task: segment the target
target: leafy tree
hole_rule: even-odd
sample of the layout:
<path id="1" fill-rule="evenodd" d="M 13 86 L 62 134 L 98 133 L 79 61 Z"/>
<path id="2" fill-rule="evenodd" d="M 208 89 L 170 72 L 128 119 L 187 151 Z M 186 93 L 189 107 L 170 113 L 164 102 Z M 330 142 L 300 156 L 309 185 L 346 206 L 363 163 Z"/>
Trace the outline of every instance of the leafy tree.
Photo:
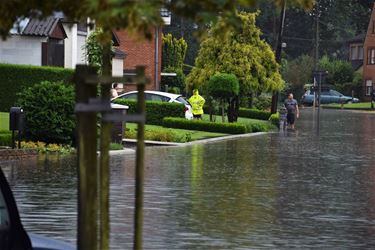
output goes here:
<path id="1" fill-rule="evenodd" d="M 307 55 L 302 55 L 293 60 L 289 61 L 285 60 L 282 61 L 282 76 L 286 83 L 286 89 L 285 87 L 286 92 L 292 92 L 296 98 L 302 97 L 304 90 L 304 84 L 312 84 L 312 72 L 314 68 L 314 59 Z"/>
<path id="2" fill-rule="evenodd" d="M 337 86 L 343 85 L 345 83 L 353 82 L 352 81 L 354 77 L 354 71 L 350 63 L 346 61 L 335 59 L 331 59 L 327 56 L 325 56 L 319 61 L 319 65 L 321 69 L 328 71 L 328 75 L 326 78 L 326 84 Z"/>
<path id="3" fill-rule="evenodd" d="M 102 59 L 103 51 L 103 46 L 99 43 L 98 38 L 103 32 L 100 28 L 90 33 L 90 34 L 84 46 L 85 51 L 85 55 L 87 58 L 88 62 L 90 65 L 98 67 L 100 70 L 103 66 L 103 57 Z"/>
<path id="4" fill-rule="evenodd" d="M 189 88 L 204 88 L 210 77 L 217 72 L 233 73 L 239 80 L 241 95 L 247 95 L 266 91 L 267 92 L 282 89 L 284 85 L 279 72 L 279 67 L 275 60 L 274 54 L 271 48 L 265 41 L 260 39 L 260 31 L 255 24 L 256 14 L 246 13 L 241 13 L 237 15 L 241 21 L 240 28 L 225 35 L 219 35 L 223 24 L 221 20 L 207 32 L 209 35 L 202 43 L 196 61 L 195 66 L 188 76 L 186 81 Z"/>
<path id="5" fill-rule="evenodd" d="M 163 66 L 163 69 L 168 67 L 171 68 L 182 69 L 184 63 L 185 55 L 186 57 L 187 44 L 185 40 L 183 38 L 177 39 L 170 34 L 167 34 L 162 36 L 162 41 L 163 45 L 162 54 L 163 58 L 162 62 Z"/>
<path id="6" fill-rule="evenodd" d="M 209 80 L 208 85 L 208 93 L 213 97 L 219 99 L 221 104 L 222 110 L 222 121 L 225 122 L 224 113 L 225 105 L 226 101 L 229 105 L 228 112 L 228 121 L 233 122 L 237 120 L 237 114 L 235 114 L 235 106 L 233 105 L 236 97 L 238 100 L 239 88 L 239 83 L 237 77 L 233 74 L 219 73 L 214 74 Z"/>

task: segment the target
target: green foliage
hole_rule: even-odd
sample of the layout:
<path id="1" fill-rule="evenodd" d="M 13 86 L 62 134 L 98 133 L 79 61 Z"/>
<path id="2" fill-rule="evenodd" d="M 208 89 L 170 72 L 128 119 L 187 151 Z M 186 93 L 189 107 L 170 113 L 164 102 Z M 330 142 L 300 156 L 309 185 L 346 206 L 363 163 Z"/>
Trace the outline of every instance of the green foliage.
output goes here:
<path id="1" fill-rule="evenodd" d="M 255 109 L 240 108 L 239 111 L 239 117 L 244 117 L 253 119 L 264 120 L 269 120 L 270 116 L 271 116 L 271 112 L 267 111 L 266 111 Z"/>
<path id="2" fill-rule="evenodd" d="M 208 82 L 209 78 L 216 72 L 225 72 L 234 74 L 238 78 L 240 86 L 240 91 L 242 95 L 252 93 L 268 92 L 282 89 L 284 84 L 279 73 L 279 67 L 275 60 L 274 54 L 271 48 L 265 41 L 260 38 L 261 32 L 256 26 L 255 22 L 257 14 L 245 13 L 241 13 L 236 16 L 240 21 L 239 28 L 224 35 L 222 33 L 223 21 L 220 21 L 211 28 L 207 33 L 209 34 L 201 44 L 194 68 L 188 76 L 186 82 L 189 88 L 198 88 L 202 89 Z"/>
<path id="3" fill-rule="evenodd" d="M 95 31 L 91 32 L 86 41 L 85 45 L 83 46 L 85 51 L 85 57 L 87 58 L 88 62 L 90 65 L 98 67 L 100 69 L 102 69 L 103 63 L 102 57 L 103 53 L 103 47 L 99 42 L 98 37 L 103 33 L 102 29 L 96 29 Z"/>
<path id="4" fill-rule="evenodd" d="M 45 81 L 25 89 L 18 95 L 17 105 L 23 107 L 25 114 L 25 134 L 26 138 L 35 141 L 42 141 L 48 143 L 56 143 L 67 144 L 71 143 L 73 139 L 75 126 L 74 105 L 74 88 L 70 85 L 65 85 L 61 82 L 51 82 Z"/>
<path id="5" fill-rule="evenodd" d="M 331 59 L 327 56 L 323 56 L 319 61 L 319 65 L 322 70 L 324 70 L 328 71 L 328 75 L 325 80 L 325 83 L 330 85 L 339 86 L 352 81 L 354 77 L 354 71 L 351 65 L 348 61 L 346 61 L 335 59 Z"/>
<path id="6" fill-rule="evenodd" d="M 279 127 L 280 119 L 280 115 L 278 112 L 273 114 L 269 117 L 270 122 L 274 125 L 278 127 Z"/>
<path id="7" fill-rule="evenodd" d="M 173 130 L 174 129 L 161 128 L 157 130 L 148 130 L 146 127 L 145 134 L 145 140 L 159 141 L 166 142 L 177 142 L 182 143 L 191 141 L 191 133 L 187 132 L 185 133 L 178 133 Z M 127 129 L 125 132 L 125 138 L 134 139 L 138 138 L 137 137 L 137 130 L 135 129 Z"/>
<path id="8" fill-rule="evenodd" d="M 272 96 L 270 95 L 269 95 L 262 94 L 257 97 L 254 97 L 253 101 L 253 105 L 256 109 L 263 110 L 269 110 L 271 107 L 272 100 Z"/>
<path id="9" fill-rule="evenodd" d="M 163 119 L 163 126 L 167 127 L 184 129 L 214 132 L 233 134 L 240 134 L 247 133 L 248 129 L 246 125 L 242 124 L 232 123 L 219 123 L 209 122 L 201 120 L 188 120 L 181 118 L 167 117 Z"/>
<path id="10" fill-rule="evenodd" d="M 46 144 L 45 142 L 41 142 L 39 141 L 35 142 L 31 141 L 22 141 L 21 144 L 21 148 L 24 149 L 32 149 L 36 150 L 40 153 L 51 153 L 68 154 L 74 152 L 74 148 L 71 147 L 66 145 L 61 145 L 53 143 Z"/>
<path id="11" fill-rule="evenodd" d="M 110 146 L 110 150 L 123 150 L 124 148 L 125 147 L 121 144 L 117 143 L 110 143 L 109 148 Z"/>
<path id="12" fill-rule="evenodd" d="M 238 95 L 239 93 L 239 83 L 237 77 L 233 74 L 219 73 L 217 73 L 211 77 L 210 78 L 208 84 L 208 93 L 215 98 L 224 99 L 233 97 Z"/>
<path id="13" fill-rule="evenodd" d="M 15 106 L 16 94 L 27 88 L 32 86 L 43 81 L 62 81 L 66 83 L 71 82 L 73 75 L 74 71 L 70 69 L 65 69 L 57 67 L 45 67 L 24 65 L 0 64 L 0 74 L 1 78 L 0 83 L 0 93 L 2 93 L 0 100 L 0 111 L 9 112 L 11 106 Z"/>
<path id="14" fill-rule="evenodd" d="M 307 55 L 302 55 L 291 61 L 283 60 L 282 63 L 282 72 L 283 78 L 286 83 L 286 87 L 284 92 L 284 96 L 287 96 L 288 93 L 293 93 L 295 97 L 299 98 L 303 95 L 304 91 L 304 85 L 312 83 L 312 72 L 314 69 L 314 59 Z"/>
<path id="15" fill-rule="evenodd" d="M 153 101 L 146 101 L 146 123 L 149 124 L 162 125 L 164 117 L 185 117 L 185 108 L 184 104 Z M 115 103 L 129 106 L 128 114 L 136 113 L 136 100 L 115 99 Z"/>
<path id="16" fill-rule="evenodd" d="M 4 130 L 6 131 L 0 131 L 0 146 L 12 146 L 12 135 L 11 131 Z"/>
<path id="17" fill-rule="evenodd" d="M 173 89 L 178 88 L 181 93 L 181 90 L 185 90 L 185 76 L 182 69 L 180 68 L 170 67 L 168 67 L 164 69 L 163 72 L 170 73 L 176 73 L 176 76 L 162 76 L 161 79 L 161 85 L 163 86 L 168 85 L 168 92 L 172 92 L 169 90 Z"/>
<path id="18" fill-rule="evenodd" d="M 177 39 L 170 34 L 167 34 L 162 36 L 162 42 L 163 46 L 162 51 L 162 57 L 163 55 L 162 61 L 163 65 L 162 66 L 163 69 L 168 68 L 182 69 L 184 62 L 186 54 L 187 46 L 187 44 L 184 38 Z"/>

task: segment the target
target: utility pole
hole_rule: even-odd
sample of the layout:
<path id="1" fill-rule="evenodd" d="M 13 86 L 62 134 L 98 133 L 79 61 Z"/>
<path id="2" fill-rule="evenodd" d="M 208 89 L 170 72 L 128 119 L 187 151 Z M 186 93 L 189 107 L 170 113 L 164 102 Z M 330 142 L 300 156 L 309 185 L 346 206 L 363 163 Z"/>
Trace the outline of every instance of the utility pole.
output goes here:
<path id="1" fill-rule="evenodd" d="M 287 0 L 282 0 L 282 8 L 280 14 L 280 19 L 278 35 L 276 46 L 275 55 L 276 62 L 279 64 L 281 64 L 282 41 L 283 31 L 284 27 L 285 17 L 286 8 Z M 279 92 L 277 91 L 276 90 L 273 94 L 272 98 L 271 113 L 275 113 L 277 112 L 278 98 Z"/>

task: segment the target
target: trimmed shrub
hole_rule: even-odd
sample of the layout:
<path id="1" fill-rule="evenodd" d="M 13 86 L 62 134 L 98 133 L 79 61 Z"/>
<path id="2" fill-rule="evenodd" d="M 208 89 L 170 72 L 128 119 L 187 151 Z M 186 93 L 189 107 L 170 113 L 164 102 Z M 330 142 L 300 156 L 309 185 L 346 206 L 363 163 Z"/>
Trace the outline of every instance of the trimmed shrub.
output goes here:
<path id="1" fill-rule="evenodd" d="M 146 124 L 163 125 L 163 117 L 185 117 L 185 105 L 177 103 L 173 103 L 154 101 L 146 101 Z M 137 102 L 135 100 L 117 99 L 113 102 L 120 104 L 129 106 L 128 114 L 136 113 L 136 106 Z"/>
<path id="2" fill-rule="evenodd" d="M 271 108 L 272 102 L 272 96 L 268 95 L 263 95 L 263 94 L 259 96 L 254 98 L 253 102 L 253 106 L 257 109 L 262 110 L 266 110 Z"/>
<path id="3" fill-rule="evenodd" d="M 277 111 L 277 113 L 272 114 L 269 119 L 273 125 L 277 126 L 278 127 L 279 127 L 280 119 L 280 115 Z"/>
<path id="4" fill-rule="evenodd" d="M 23 108 L 25 113 L 25 137 L 30 140 L 35 141 L 42 141 L 48 143 L 55 143 L 68 144 L 73 141 L 74 131 L 76 126 L 74 112 L 74 91 L 73 86 L 55 82 L 51 82 L 45 81 L 28 88 L 21 92 L 18 96 L 17 104 Z"/>
<path id="5" fill-rule="evenodd" d="M 0 131 L 0 146 L 11 146 L 12 144 L 12 132 L 10 131 Z M 16 139 L 17 137 L 17 132 L 16 134 Z"/>
<path id="6" fill-rule="evenodd" d="M 243 134 L 249 132 L 247 126 L 243 124 L 231 123 L 217 123 L 209 122 L 201 120 L 188 120 L 181 118 L 167 117 L 163 119 L 163 126 L 172 128 L 176 128 L 192 130 L 197 130 L 202 131 L 213 132 L 233 134 Z"/>
<path id="7" fill-rule="evenodd" d="M 5 112 L 9 112 L 10 107 L 15 106 L 16 94 L 20 92 L 24 89 L 30 87 L 43 81 L 50 81 L 52 82 L 61 81 L 65 83 L 70 82 L 73 76 L 74 71 L 70 69 L 66 69 L 58 67 L 52 67 L 24 65 L 0 64 L 0 93 L 2 93 L 2 97 L 0 99 L 0 111 Z"/>
<path id="8" fill-rule="evenodd" d="M 176 132 L 172 129 L 166 128 L 161 128 L 157 130 L 148 130 L 146 127 L 145 134 L 145 140 L 159 141 L 166 142 L 178 142 L 182 143 L 191 141 L 191 134 L 190 132 L 184 133 Z M 137 129 L 127 129 L 125 132 L 125 137 L 131 139 L 136 139 L 137 137 Z"/>
<path id="9" fill-rule="evenodd" d="M 269 120 L 270 116 L 271 116 L 271 112 L 267 111 L 266 111 L 255 109 L 240 108 L 239 111 L 239 117 L 244 117 L 253 119 L 264 120 Z"/>

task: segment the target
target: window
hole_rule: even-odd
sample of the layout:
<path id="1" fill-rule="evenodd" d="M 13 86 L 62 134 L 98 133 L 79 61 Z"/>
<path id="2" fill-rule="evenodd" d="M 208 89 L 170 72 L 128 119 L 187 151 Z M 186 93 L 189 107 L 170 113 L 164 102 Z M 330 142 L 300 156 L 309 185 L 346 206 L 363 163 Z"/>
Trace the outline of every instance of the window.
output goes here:
<path id="1" fill-rule="evenodd" d="M 351 60 L 357 60 L 358 58 L 358 47 L 356 46 L 351 46 L 350 51 L 350 56 Z"/>
<path id="2" fill-rule="evenodd" d="M 146 93 L 145 96 L 147 101 L 148 100 L 153 101 L 158 101 L 167 102 L 171 99 L 168 97 L 167 97 L 155 94 Z"/>
<path id="3" fill-rule="evenodd" d="M 358 45 L 358 50 L 357 51 L 358 55 L 357 59 L 359 60 L 363 60 L 364 54 L 363 50 L 363 46 L 361 44 L 359 47 Z"/>
<path id="4" fill-rule="evenodd" d="M 127 99 L 136 100 L 137 98 L 137 93 L 133 93 L 125 95 L 124 95 L 119 98 L 123 99 Z"/>
<path id="5" fill-rule="evenodd" d="M 366 95 L 369 96 L 370 96 L 372 91 L 373 85 L 372 80 L 366 80 Z"/>
<path id="6" fill-rule="evenodd" d="M 375 48 L 368 48 L 367 55 L 367 64 L 370 65 L 374 65 L 375 63 Z"/>

